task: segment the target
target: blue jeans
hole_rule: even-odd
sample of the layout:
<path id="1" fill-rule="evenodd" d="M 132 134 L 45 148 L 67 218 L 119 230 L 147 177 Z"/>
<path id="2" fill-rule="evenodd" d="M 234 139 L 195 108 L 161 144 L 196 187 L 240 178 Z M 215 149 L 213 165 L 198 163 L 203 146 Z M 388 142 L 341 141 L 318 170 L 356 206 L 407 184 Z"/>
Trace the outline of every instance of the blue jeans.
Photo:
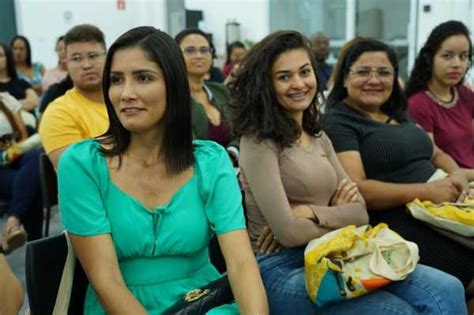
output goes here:
<path id="1" fill-rule="evenodd" d="M 41 153 L 41 149 L 36 149 L 26 153 L 11 165 L 7 167 L 0 167 L 0 199 L 9 202 L 9 208 L 7 211 L 7 216 L 15 216 L 22 222 L 28 234 L 28 239 L 33 240 L 42 237 L 41 231 L 43 218 L 41 188 L 39 170 L 39 157 Z"/>
<path id="2" fill-rule="evenodd" d="M 296 314 L 364 314 L 379 315 L 396 314 L 467 314 L 464 289 L 460 281 L 456 278 L 448 274 L 433 268 L 419 264 L 413 273 L 408 276 L 404 281 L 396 282 L 374 292 L 358 298 L 319 308 L 309 299 L 305 286 L 304 271 L 304 247 L 287 249 L 277 254 L 264 255 L 257 254 L 257 260 L 259 264 L 262 277 L 267 293 L 271 314 L 282 314 L 287 315 Z"/>

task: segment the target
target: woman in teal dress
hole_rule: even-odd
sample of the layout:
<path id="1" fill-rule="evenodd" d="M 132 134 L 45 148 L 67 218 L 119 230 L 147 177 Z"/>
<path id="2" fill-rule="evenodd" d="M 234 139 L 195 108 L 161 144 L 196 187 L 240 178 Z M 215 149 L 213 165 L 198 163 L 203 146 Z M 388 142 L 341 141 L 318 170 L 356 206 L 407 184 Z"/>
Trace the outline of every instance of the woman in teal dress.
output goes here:
<path id="1" fill-rule="evenodd" d="M 211 235 L 216 234 L 226 262 L 228 276 L 237 304 L 224 305 L 212 310 L 208 314 L 268 314 L 266 296 L 246 232 L 239 188 L 228 156 L 224 148 L 210 141 L 192 141 L 190 95 L 185 66 L 179 47 L 168 35 L 151 27 L 140 27 L 127 32 L 113 44 L 107 56 L 104 72 L 104 97 L 110 119 L 110 128 L 101 138 L 86 140 L 71 146 L 60 158 L 58 172 L 62 221 L 91 284 L 86 295 L 85 314 L 123 313 L 132 314 L 161 314 L 189 291 L 206 285 L 221 276 L 209 261 L 208 246 Z"/>

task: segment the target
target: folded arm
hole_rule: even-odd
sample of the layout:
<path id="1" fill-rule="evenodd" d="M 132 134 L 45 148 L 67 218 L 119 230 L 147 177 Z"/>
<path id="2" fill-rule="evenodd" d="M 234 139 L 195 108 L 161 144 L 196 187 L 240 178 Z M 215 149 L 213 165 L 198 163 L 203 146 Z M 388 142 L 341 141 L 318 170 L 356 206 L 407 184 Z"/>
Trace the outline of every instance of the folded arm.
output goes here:
<path id="1" fill-rule="evenodd" d="M 449 201 L 455 199 L 459 193 L 454 185 L 447 179 L 440 180 L 429 183 L 401 184 L 395 183 L 390 183 L 366 178 L 361 157 L 359 151 L 346 151 L 337 154 L 342 165 L 351 179 L 357 183 L 358 187 L 366 202 L 368 209 L 373 210 L 383 210 L 401 206 L 417 198 L 424 200 L 431 200 L 435 202 Z"/>
<path id="2" fill-rule="evenodd" d="M 30 111 L 34 110 L 37 106 L 39 102 L 39 98 L 34 89 L 30 88 L 29 87 L 26 91 L 26 97 L 23 99 L 19 100 L 22 105 L 22 109 L 29 111 Z"/>
<path id="3" fill-rule="evenodd" d="M 254 196 L 258 208 L 262 213 L 279 243 L 285 247 L 293 247 L 305 245 L 311 240 L 327 233 L 330 229 L 319 226 L 313 220 L 297 217 L 292 210 L 282 183 L 278 160 L 277 151 L 265 143 L 257 143 L 249 139 L 243 139 L 241 143 L 241 166 Z M 253 205 L 246 205 L 249 207 L 255 206 Z"/>

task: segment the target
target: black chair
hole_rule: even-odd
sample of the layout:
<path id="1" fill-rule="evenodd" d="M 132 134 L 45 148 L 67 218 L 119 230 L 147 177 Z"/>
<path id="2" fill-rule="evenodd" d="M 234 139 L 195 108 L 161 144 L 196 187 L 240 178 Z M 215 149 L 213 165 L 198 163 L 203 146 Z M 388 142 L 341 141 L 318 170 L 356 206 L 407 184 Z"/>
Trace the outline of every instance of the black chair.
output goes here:
<path id="1" fill-rule="evenodd" d="M 45 223 L 44 228 L 44 236 L 49 236 L 49 231 L 51 212 L 51 207 L 58 205 L 58 197 L 57 176 L 54 167 L 48 157 L 45 153 L 40 155 L 40 177 L 42 193 L 43 206 L 45 213 L 44 219 Z"/>
<path id="2" fill-rule="evenodd" d="M 54 307 L 68 251 L 66 238 L 64 232 L 58 235 L 33 241 L 27 243 L 26 248 L 25 268 L 27 293 L 31 314 L 35 315 L 52 314 Z M 88 280 L 78 260 L 76 263 L 68 315 L 83 314 L 83 307 Z"/>
<path id="3" fill-rule="evenodd" d="M 6 213 L 9 203 L 8 201 L 4 200 L 0 200 L 0 216 L 2 216 Z"/>

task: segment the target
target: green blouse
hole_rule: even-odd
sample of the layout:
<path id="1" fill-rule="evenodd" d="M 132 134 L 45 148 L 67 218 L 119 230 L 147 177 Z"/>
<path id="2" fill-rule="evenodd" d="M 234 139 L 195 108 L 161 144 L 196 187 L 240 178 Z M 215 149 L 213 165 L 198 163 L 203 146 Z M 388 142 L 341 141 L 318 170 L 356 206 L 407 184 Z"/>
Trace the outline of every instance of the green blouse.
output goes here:
<path id="1" fill-rule="evenodd" d="M 184 293 L 205 285 L 221 276 L 209 261 L 208 244 L 214 233 L 221 234 L 231 231 L 246 228 L 241 202 L 241 196 L 236 177 L 228 156 L 224 149 L 213 142 L 195 140 L 194 145 L 194 173 L 191 179 L 178 190 L 168 204 L 158 206 L 150 212 L 142 203 L 121 190 L 111 180 L 107 164 L 103 155 L 99 152 L 100 144 L 95 140 L 87 140 L 70 146 L 60 159 L 58 171 L 60 210 L 63 225 L 69 233 L 82 236 L 90 236 L 102 234 L 110 234 L 114 243 L 122 275 L 128 288 L 150 314 L 160 314 L 177 301 Z M 85 304 L 85 314 L 105 314 L 91 286 L 88 287 Z M 233 314 L 238 312 L 235 304 L 214 309 L 210 314 Z"/>
<path id="2" fill-rule="evenodd" d="M 226 120 L 227 124 L 231 123 L 228 121 L 229 113 L 230 93 L 228 88 L 224 84 L 212 82 L 206 82 L 205 87 L 210 95 L 210 102 L 221 114 L 222 118 Z M 202 105 L 192 98 L 191 108 L 192 112 L 192 122 L 193 134 L 196 139 L 207 140 L 209 139 L 208 130 L 209 119 Z M 238 139 L 232 138 L 227 146 L 233 146 L 239 149 L 239 143 Z"/>

